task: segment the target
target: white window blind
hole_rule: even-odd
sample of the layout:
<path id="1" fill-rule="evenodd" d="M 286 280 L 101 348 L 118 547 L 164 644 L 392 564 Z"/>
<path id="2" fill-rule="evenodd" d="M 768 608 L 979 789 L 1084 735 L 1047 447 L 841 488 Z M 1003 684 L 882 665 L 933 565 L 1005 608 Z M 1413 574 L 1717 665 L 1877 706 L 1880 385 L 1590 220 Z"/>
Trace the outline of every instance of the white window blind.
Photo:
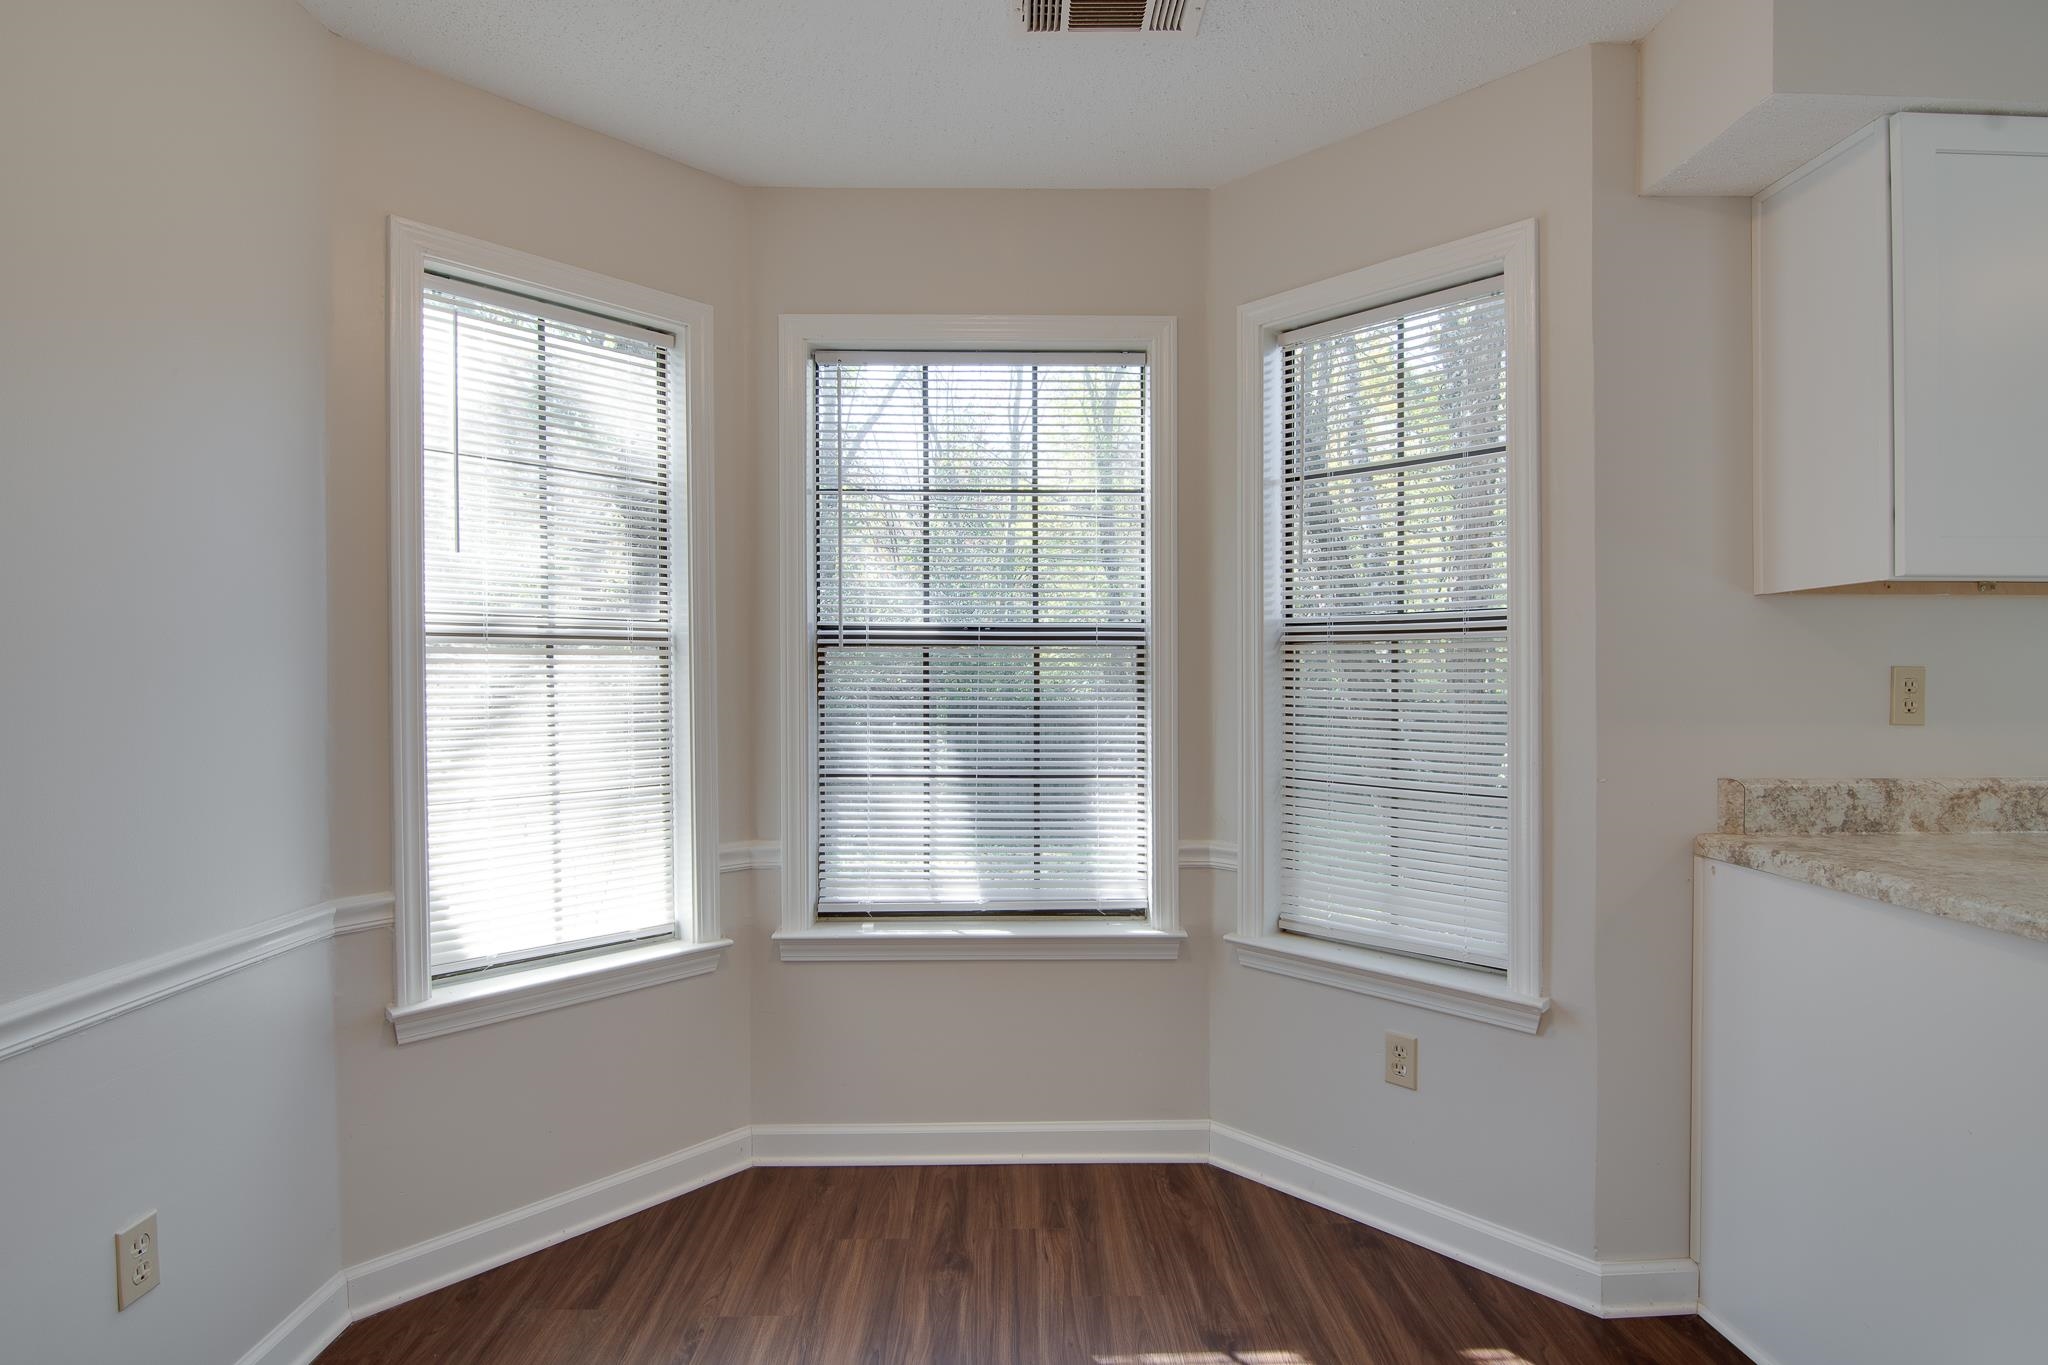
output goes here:
<path id="1" fill-rule="evenodd" d="M 677 616 L 670 572 L 671 432 L 683 428 L 668 336 L 465 283 L 430 277 L 423 292 L 424 730 L 431 974 L 438 977 L 675 932 Z"/>
<path id="2" fill-rule="evenodd" d="M 814 358 L 813 522 L 818 910 L 820 914 L 1145 912 L 1149 865 L 1148 377 L 1142 355 L 818 352 Z"/>
<path id="3" fill-rule="evenodd" d="M 1285 930 L 1492 969 L 1506 970 L 1509 878 L 1509 608 L 1506 306 L 1498 278 L 1281 335 L 1284 427 L 1279 850 L 1280 925 Z"/>

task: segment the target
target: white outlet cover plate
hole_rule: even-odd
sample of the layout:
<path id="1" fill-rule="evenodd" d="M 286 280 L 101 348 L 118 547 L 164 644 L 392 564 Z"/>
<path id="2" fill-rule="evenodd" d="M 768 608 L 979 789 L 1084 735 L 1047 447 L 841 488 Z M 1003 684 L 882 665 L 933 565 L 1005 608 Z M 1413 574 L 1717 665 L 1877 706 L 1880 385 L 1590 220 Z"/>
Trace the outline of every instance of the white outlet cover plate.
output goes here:
<path id="1" fill-rule="evenodd" d="M 141 1297 L 155 1288 L 160 1280 L 160 1257 L 157 1232 L 157 1215 L 154 1211 L 115 1236 L 117 1272 L 117 1310 L 123 1311 Z"/>
<path id="2" fill-rule="evenodd" d="M 1414 1036 L 1389 1032 L 1386 1036 L 1385 1079 L 1389 1084 L 1412 1090 L 1418 1089 L 1419 1045 Z"/>

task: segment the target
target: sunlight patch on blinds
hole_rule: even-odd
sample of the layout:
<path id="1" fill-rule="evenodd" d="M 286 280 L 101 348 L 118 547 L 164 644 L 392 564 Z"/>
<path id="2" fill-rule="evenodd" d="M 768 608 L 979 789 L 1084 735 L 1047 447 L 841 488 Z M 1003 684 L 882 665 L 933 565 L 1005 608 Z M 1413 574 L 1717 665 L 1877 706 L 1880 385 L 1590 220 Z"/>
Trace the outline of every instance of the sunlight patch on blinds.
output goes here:
<path id="1" fill-rule="evenodd" d="M 682 421 L 669 348 L 643 333 L 549 307 L 527 311 L 498 293 L 434 279 L 423 292 L 424 652 L 427 856 L 432 974 L 440 976 L 674 932 L 676 609 L 669 568 L 671 433 Z"/>
<path id="2" fill-rule="evenodd" d="M 1143 912 L 1149 868 L 1146 370 L 1141 356 L 866 355 L 840 352 L 815 357 L 813 475 L 819 913 Z"/>
<path id="3" fill-rule="evenodd" d="M 1509 876 L 1507 308 L 1497 279 L 1283 337 L 1283 590 L 1279 864 L 1282 927 L 1296 932 L 1492 969 L 1506 968 Z"/>

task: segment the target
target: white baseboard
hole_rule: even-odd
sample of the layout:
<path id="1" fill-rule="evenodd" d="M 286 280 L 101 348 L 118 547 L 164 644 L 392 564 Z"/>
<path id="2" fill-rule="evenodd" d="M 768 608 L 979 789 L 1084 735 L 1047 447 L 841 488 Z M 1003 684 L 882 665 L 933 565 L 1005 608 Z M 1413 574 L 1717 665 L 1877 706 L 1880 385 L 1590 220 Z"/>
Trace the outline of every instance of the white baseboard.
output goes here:
<path id="1" fill-rule="evenodd" d="M 1221 1124 L 1214 1124 L 1211 1136 L 1211 1160 L 1214 1165 L 1333 1211 L 1595 1315 L 1606 1317 L 1643 1316 L 1693 1312 L 1697 1302 L 1698 1267 L 1690 1260 L 1600 1262 Z"/>
<path id="2" fill-rule="evenodd" d="M 1603 1260 L 1594 1262 L 1600 1273 L 1601 1304 L 1597 1314 L 1607 1318 L 1663 1316 L 1694 1314 L 1698 1309 L 1699 1264 L 1688 1257 L 1637 1261 Z"/>
<path id="3" fill-rule="evenodd" d="M 243 1356 L 237 1365 L 309 1365 L 351 1322 L 347 1275 L 338 1272 Z"/>
<path id="4" fill-rule="evenodd" d="M 918 1165 L 1153 1162 L 1200 1162 L 1208 1160 L 1210 1124 L 1205 1120 L 1141 1120 L 1092 1122 L 938 1123 L 895 1125 L 754 1125 L 754 1164 L 766 1166 Z"/>
<path id="5" fill-rule="evenodd" d="M 314 1339 L 316 1323 L 330 1341 L 342 1318 L 361 1319 L 754 1166 L 1206 1162 L 1344 1215 L 1590 1313 L 1609 1318 L 1694 1312 L 1697 1307 L 1698 1268 L 1692 1260 L 1597 1261 L 1221 1124 L 1199 1119 L 1059 1123 L 939 1123 L 888 1125 L 756 1125 L 353 1267 L 346 1272 L 346 1309 L 315 1299 L 276 1332 L 241 1365 L 303 1365 L 281 1342 Z"/>
<path id="6" fill-rule="evenodd" d="M 743 1127 L 678 1152 L 430 1240 L 351 1267 L 346 1273 L 349 1311 L 359 1319 L 475 1275 L 668 1200 L 747 1168 L 751 1163 L 750 1132 Z"/>
<path id="7" fill-rule="evenodd" d="M 1754 1365 L 1778 1365 L 1773 1357 L 1756 1346 L 1744 1333 L 1728 1324 L 1724 1318 L 1702 1302 L 1696 1309 L 1698 1316 L 1752 1361 Z"/>

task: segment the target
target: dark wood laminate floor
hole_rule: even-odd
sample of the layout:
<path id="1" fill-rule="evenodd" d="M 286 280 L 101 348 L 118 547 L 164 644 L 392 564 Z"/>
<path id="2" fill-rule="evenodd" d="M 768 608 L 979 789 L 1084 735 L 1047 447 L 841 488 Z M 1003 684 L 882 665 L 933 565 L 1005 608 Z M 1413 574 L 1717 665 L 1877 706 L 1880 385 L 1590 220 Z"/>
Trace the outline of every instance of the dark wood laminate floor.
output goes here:
<path id="1" fill-rule="evenodd" d="M 1746 1358 L 1694 1317 L 1605 1322 L 1300 1201 L 1202 1164 L 754 1169 L 351 1326 L 316 1365 L 1105 1365 L 1748 1365 Z"/>

